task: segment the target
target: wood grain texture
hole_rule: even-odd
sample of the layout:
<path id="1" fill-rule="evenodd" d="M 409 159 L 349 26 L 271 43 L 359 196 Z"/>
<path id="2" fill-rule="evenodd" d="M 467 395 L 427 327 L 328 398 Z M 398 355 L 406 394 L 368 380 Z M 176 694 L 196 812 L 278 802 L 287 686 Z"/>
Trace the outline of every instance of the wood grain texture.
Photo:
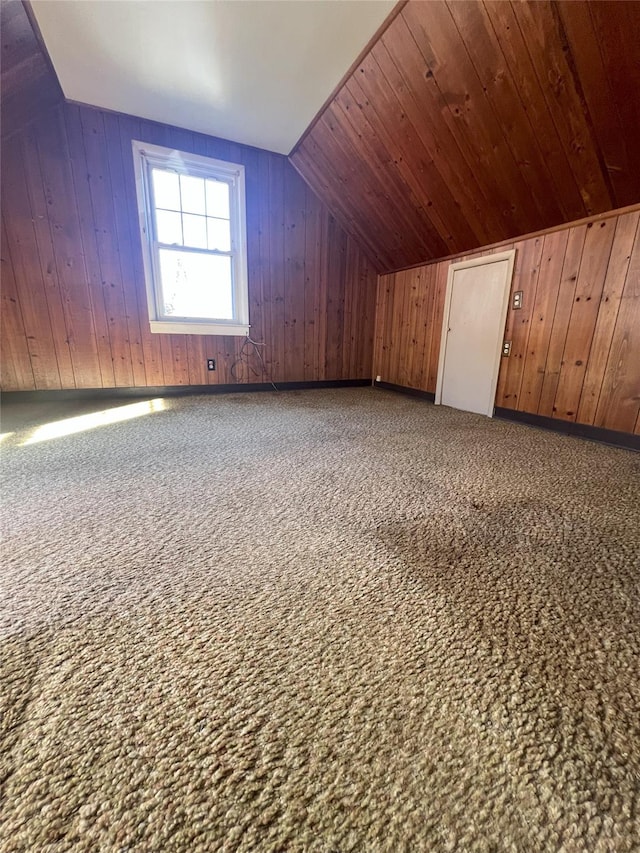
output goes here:
<path id="1" fill-rule="evenodd" d="M 516 256 L 504 337 L 512 341 L 512 355 L 501 359 L 495 406 L 632 433 L 636 430 L 640 411 L 640 210 L 634 210 L 515 242 Z M 451 261 L 446 260 L 381 276 L 378 287 L 373 373 L 386 382 L 435 393 L 447 274 Z M 456 260 L 465 260 L 504 251 L 507 245 L 472 253 Z M 514 291 L 523 291 L 523 308 L 512 309 Z"/>
<path id="2" fill-rule="evenodd" d="M 588 227 L 570 315 L 552 416 L 575 421 L 577 416 L 587 364 L 589 360 L 599 305 L 610 257 L 616 220 L 610 219 Z"/>
<path id="3" fill-rule="evenodd" d="M 606 428 L 631 432 L 640 416 L 640 231 L 636 230 L 636 236 L 610 346 L 594 424 Z"/>
<path id="4" fill-rule="evenodd" d="M 567 335 L 580 264 L 587 233 L 587 223 L 581 226 L 570 229 L 565 254 L 562 260 L 562 270 L 558 287 L 556 305 L 550 333 L 543 378 L 542 388 L 537 413 L 551 418 L 554 411 L 554 405 L 563 359 L 564 348 Z"/>
<path id="5" fill-rule="evenodd" d="M 509 359 L 502 359 L 496 393 L 496 398 L 503 400 L 503 407 L 517 409 L 528 346 L 530 329 L 538 283 L 543 250 L 543 239 L 539 237 L 515 243 L 516 255 L 510 297 L 511 301 L 515 290 L 527 292 L 527 298 L 523 300 L 522 308 L 516 311 L 508 311 L 504 339 L 511 341 L 511 353 Z"/>
<path id="6" fill-rule="evenodd" d="M 477 96 L 481 96 L 479 84 L 492 103 L 499 106 L 495 114 L 510 151 L 526 183 L 539 214 L 545 219 L 556 222 L 562 215 L 556 196 L 547 191 L 552 180 L 535 132 L 489 17 L 482 3 L 466 0 L 457 0 L 447 4 L 474 69 L 469 75 L 472 80 L 476 75 L 478 82 L 473 81 Z"/>
<path id="7" fill-rule="evenodd" d="M 447 271 L 446 266 L 434 264 L 379 277 L 378 289 L 376 346 L 373 375 L 380 375 L 383 381 L 406 387 L 430 391 L 435 389 Z"/>
<path id="8" fill-rule="evenodd" d="M 517 400 L 522 411 L 535 411 L 538 407 L 545 375 L 545 369 L 556 306 L 558 299 L 559 282 L 562 271 L 569 233 L 566 229 L 544 236 L 542 255 L 535 298 L 533 302 L 532 308 L 527 346 L 522 368 L 522 379 Z"/>
<path id="9" fill-rule="evenodd" d="M 581 85 L 563 45 L 564 36 L 552 0 L 536 0 L 536 2 L 514 2 L 513 6 L 518 24 L 528 48 L 536 74 L 541 85 L 547 107 L 551 115 L 572 170 L 577 178 L 577 183 L 588 215 L 617 206 L 611 196 L 607 172 L 602 169 L 601 154 L 591 131 L 592 119 L 585 110 L 581 97 Z"/>
<path id="10" fill-rule="evenodd" d="M 627 49 L 622 50 L 622 57 L 618 54 L 620 39 L 635 38 L 636 50 L 640 39 L 640 32 L 619 31 L 619 22 L 626 17 L 625 9 L 616 9 L 614 15 L 603 14 L 605 4 L 596 2 L 589 3 L 560 0 L 557 5 L 572 58 L 577 70 L 585 99 L 593 122 L 593 126 L 618 205 L 624 205 L 635 202 L 640 196 L 640 176 L 632 164 L 633 136 L 628 135 L 620 116 L 620 107 L 624 109 L 627 101 L 637 101 L 637 95 L 633 90 L 640 82 L 637 69 L 634 78 L 631 67 L 619 73 L 618 69 L 625 60 Z M 612 39 L 619 40 L 611 57 Z"/>
<path id="11" fill-rule="evenodd" d="M 21 0 L 2 0 L 0 7 L 0 33 L 2 53 L 0 72 L 1 135 L 3 139 L 25 128 L 33 121 L 63 101 L 62 91 L 36 36 Z"/>
<path id="12" fill-rule="evenodd" d="M 35 382 L 19 297 L 17 293 L 14 272 L 4 220 L 2 224 L 2 243 L 0 249 L 0 267 L 2 286 L 0 296 L 1 305 L 0 322 L 0 381 L 3 388 L 31 390 L 35 389 Z"/>
<path id="13" fill-rule="evenodd" d="M 563 224 L 640 201 L 640 160 L 632 154 L 640 148 L 640 70 L 636 50 L 640 39 L 640 2 L 573 1 L 508 2 L 504 0 L 409 1 L 372 46 L 289 157 L 292 163 L 362 246 L 382 274 Z"/>
<path id="14" fill-rule="evenodd" d="M 581 398 L 577 418 L 578 422 L 593 423 L 597 408 L 608 361 L 603 357 L 603 353 L 608 352 L 611 346 L 627 278 L 634 244 L 637 237 L 640 212 L 620 218 L 617 222 L 610 261 L 608 265 L 603 289 L 601 294 L 597 317 L 591 344 L 593 356 L 589 358 L 582 388 Z M 632 268 L 631 275 L 635 275 Z"/>
<path id="15" fill-rule="evenodd" d="M 31 168 L 25 168 L 28 195 L 33 213 L 33 223 L 38 250 L 38 254 L 49 316 L 52 326 L 60 325 L 65 326 L 64 316 L 67 309 L 66 301 L 59 286 L 60 278 L 57 271 L 58 260 L 56 254 L 57 236 L 50 223 L 48 198 L 39 164 L 39 158 L 36 139 L 28 132 L 24 141 L 24 160 Z M 71 356 L 71 350 L 76 342 L 70 337 L 54 339 L 54 344 L 58 371 L 60 375 L 61 384 L 75 382 Z"/>
<path id="16" fill-rule="evenodd" d="M 20 139 L 14 138 L 3 146 L 1 186 L 3 219 L 6 232 L 6 243 L 3 247 L 3 256 L 10 257 L 15 285 L 35 387 L 39 389 L 54 389 L 62 387 L 57 363 L 55 343 L 51 325 L 46 289 L 37 247 L 37 240 L 32 209 L 28 191 L 23 149 Z M 67 340 L 66 329 L 62 329 L 63 341 Z M 18 341 L 8 345 L 17 349 Z M 22 287 L 28 281 L 28 287 Z"/>
<path id="17" fill-rule="evenodd" d="M 370 378 L 377 274 L 374 265 L 284 157 L 135 118 L 64 104 L 10 137 L 2 149 L 3 269 L 2 386 L 4 390 L 218 384 L 241 382 L 352 379 Z M 243 342 L 241 338 L 150 334 L 136 202 L 131 139 L 136 139 L 242 163 L 246 173 L 250 319 L 252 336 L 261 346 L 267 374 L 254 351 L 231 372 Z M 215 373 L 205 369 L 209 356 L 218 361 Z"/>
<path id="18" fill-rule="evenodd" d="M 640 5 L 636 2 L 611 3 L 604 0 L 598 0 L 582 4 L 589 9 L 602 59 L 604 75 L 608 84 L 608 92 L 601 94 L 614 106 L 619 118 L 619 125 L 610 126 L 608 122 L 614 119 L 608 111 L 605 117 L 597 118 L 595 108 L 592 113 L 595 132 L 602 137 L 605 161 L 616 191 L 621 193 L 619 204 L 624 204 L 623 195 L 632 203 L 637 201 L 640 188 L 640 176 L 637 153 L 640 147 L 640 63 L 638 59 L 638 46 L 640 42 Z M 598 87 L 600 80 L 596 77 L 592 82 L 585 77 L 582 81 L 585 98 L 589 104 L 594 103 L 599 94 Z M 575 57 L 577 39 L 570 36 L 570 44 Z M 563 7 L 563 18 L 566 27 L 566 11 L 572 12 Z M 614 138 L 619 135 L 619 142 Z"/>

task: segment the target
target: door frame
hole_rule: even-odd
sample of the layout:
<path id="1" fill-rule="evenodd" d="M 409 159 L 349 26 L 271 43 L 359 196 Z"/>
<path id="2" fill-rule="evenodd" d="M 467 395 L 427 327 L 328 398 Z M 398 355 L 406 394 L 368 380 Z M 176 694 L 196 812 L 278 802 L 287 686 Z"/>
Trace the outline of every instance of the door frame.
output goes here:
<path id="1" fill-rule="evenodd" d="M 501 310 L 500 337 L 497 343 L 493 369 L 491 402 L 486 415 L 493 418 L 495 403 L 495 397 L 500 366 L 507 314 L 515 261 L 516 249 L 506 251 L 469 260 L 451 263 L 448 270 L 448 274 L 444 310 L 435 398 L 435 403 L 441 405 L 443 385 L 452 290 L 455 272 L 459 270 L 477 266 L 482 266 L 500 262 L 508 261 L 503 291 Z"/>

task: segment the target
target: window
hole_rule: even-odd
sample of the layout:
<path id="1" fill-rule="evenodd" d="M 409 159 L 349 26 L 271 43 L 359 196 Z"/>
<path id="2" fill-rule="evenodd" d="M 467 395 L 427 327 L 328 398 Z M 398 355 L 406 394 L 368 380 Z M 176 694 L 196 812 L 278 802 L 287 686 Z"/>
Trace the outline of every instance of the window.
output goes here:
<path id="1" fill-rule="evenodd" d="M 173 333 L 247 335 L 249 330 L 244 181 L 244 166 L 134 141 L 133 148 L 148 305 L 151 331 L 158 333 Z"/>

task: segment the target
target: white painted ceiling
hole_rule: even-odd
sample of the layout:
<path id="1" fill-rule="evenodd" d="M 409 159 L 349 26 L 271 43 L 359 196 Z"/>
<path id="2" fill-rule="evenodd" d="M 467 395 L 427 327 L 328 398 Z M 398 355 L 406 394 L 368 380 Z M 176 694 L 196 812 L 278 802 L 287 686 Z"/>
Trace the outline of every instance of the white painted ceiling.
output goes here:
<path id="1" fill-rule="evenodd" d="M 288 154 L 329 95 L 394 6 L 397 0 L 33 0 L 32 7 L 66 98 L 70 100 L 127 113 L 282 153 Z"/>

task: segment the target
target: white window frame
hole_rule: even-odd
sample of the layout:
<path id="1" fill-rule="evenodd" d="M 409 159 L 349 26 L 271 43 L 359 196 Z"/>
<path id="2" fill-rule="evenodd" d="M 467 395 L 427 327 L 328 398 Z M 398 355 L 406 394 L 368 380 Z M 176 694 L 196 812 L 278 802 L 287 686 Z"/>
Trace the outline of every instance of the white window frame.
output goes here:
<path id="1" fill-rule="evenodd" d="M 153 333 L 245 336 L 249 334 L 248 285 L 246 234 L 245 171 L 243 165 L 228 162 L 132 140 L 139 217 L 150 328 Z M 158 242 L 155 233 L 150 174 L 153 166 L 179 173 L 225 181 L 230 187 L 230 213 L 233 319 L 175 317 L 174 319 L 161 315 L 161 286 L 159 268 Z M 212 250 L 202 249 L 202 253 L 217 254 Z"/>

